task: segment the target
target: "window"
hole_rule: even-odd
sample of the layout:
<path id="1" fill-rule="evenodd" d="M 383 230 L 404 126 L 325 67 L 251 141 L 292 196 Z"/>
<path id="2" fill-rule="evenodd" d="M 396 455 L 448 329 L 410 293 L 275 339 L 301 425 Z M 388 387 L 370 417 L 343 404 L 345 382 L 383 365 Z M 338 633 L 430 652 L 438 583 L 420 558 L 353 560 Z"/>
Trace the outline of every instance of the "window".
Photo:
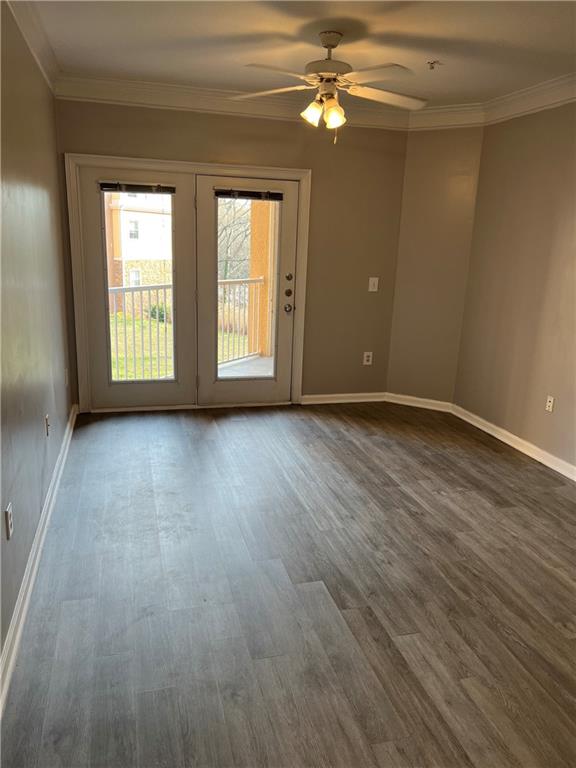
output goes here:
<path id="1" fill-rule="evenodd" d="M 174 351 L 174 321 L 171 223 L 173 187 L 166 192 L 136 193 L 136 200 L 131 201 L 128 196 L 131 192 L 115 189 L 119 185 L 109 184 L 114 189 L 101 189 L 104 196 L 106 257 L 108 289 L 109 339 L 109 358 L 111 382 L 175 380 Z M 167 236 L 161 236 L 160 219 L 168 219 Z M 118 210 L 122 212 L 120 216 L 112 214 Z"/>

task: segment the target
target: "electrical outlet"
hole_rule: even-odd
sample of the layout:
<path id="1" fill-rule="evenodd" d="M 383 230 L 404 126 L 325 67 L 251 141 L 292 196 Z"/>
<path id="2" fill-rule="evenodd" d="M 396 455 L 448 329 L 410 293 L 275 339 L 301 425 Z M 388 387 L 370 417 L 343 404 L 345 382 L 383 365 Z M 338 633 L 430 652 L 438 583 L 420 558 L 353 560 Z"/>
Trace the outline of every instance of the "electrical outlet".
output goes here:
<path id="1" fill-rule="evenodd" d="M 371 366 L 373 361 L 373 353 L 370 351 L 368 351 L 363 353 L 363 365 L 366 366 Z"/>
<path id="2" fill-rule="evenodd" d="M 12 503 L 9 503 L 5 511 L 6 539 L 10 540 L 13 535 L 14 529 L 13 518 Z"/>
<path id="3" fill-rule="evenodd" d="M 552 395 L 548 395 L 546 401 L 545 410 L 550 413 L 553 412 L 554 408 L 554 403 L 555 399 Z"/>
<path id="4" fill-rule="evenodd" d="M 379 278 L 377 277 L 369 277 L 368 291 L 371 292 L 377 292 L 379 288 Z"/>

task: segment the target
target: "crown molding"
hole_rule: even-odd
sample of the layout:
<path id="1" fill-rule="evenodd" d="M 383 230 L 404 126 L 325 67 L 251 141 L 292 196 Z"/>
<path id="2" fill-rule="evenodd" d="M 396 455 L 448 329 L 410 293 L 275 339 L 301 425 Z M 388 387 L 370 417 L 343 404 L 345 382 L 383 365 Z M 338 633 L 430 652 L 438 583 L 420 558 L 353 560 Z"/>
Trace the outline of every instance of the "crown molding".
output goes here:
<path id="1" fill-rule="evenodd" d="M 484 105 L 480 103 L 474 103 L 439 107 L 431 107 L 408 113 L 408 131 L 432 130 L 448 128 L 471 127 L 481 126 L 485 124 L 485 112 Z"/>
<path id="2" fill-rule="evenodd" d="M 177 84 L 60 75 L 56 80 L 54 90 L 57 98 L 64 99 L 178 110 L 185 110 L 221 114 L 298 121 L 297 106 L 293 100 L 279 97 L 249 101 L 233 101 L 229 98 L 239 92 L 201 88 Z M 355 104 L 349 112 L 349 124 L 358 127 L 416 131 L 436 129 L 483 126 L 565 104 L 576 100 L 576 74 L 569 74 L 486 102 L 427 108 L 410 113 L 395 109 L 369 110 Z"/>
<path id="3" fill-rule="evenodd" d="M 424 109 L 420 111 L 410 113 L 408 130 L 422 130 L 489 125 L 576 101 L 576 73 L 571 73 L 509 94 L 483 103 L 476 103 Z"/>
<path id="4" fill-rule="evenodd" d="M 233 101 L 230 97 L 238 95 L 240 91 L 210 89 L 178 84 L 116 79 L 109 79 L 61 75 L 55 82 L 55 96 L 60 99 L 189 111 L 284 120 L 301 122 L 298 111 L 298 104 L 290 98 L 276 96 L 271 99 L 255 99 L 251 101 Z M 354 109 L 349 111 L 349 122 L 352 126 L 398 130 L 406 130 L 408 126 L 408 114 L 402 110 L 390 109 L 379 110 L 365 109 L 354 104 Z"/>
<path id="5" fill-rule="evenodd" d="M 505 96 L 494 99 L 484 104 L 486 124 L 491 124 L 528 114 L 559 106 L 576 101 L 576 72 L 561 77 L 546 81 L 531 87 L 514 92 Z"/>
<path id="6" fill-rule="evenodd" d="M 7 0 L 8 7 L 38 66 L 50 89 L 54 91 L 54 84 L 60 73 L 60 70 L 57 59 L 42 25 L 35 3 L 27 0 Z"/>

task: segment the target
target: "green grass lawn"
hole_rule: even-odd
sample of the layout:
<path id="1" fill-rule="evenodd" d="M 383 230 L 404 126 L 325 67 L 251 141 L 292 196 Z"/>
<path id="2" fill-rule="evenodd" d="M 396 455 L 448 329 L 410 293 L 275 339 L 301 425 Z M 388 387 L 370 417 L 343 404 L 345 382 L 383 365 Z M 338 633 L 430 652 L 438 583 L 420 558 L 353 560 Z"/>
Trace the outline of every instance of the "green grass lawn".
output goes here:
<path id="1" fill-rule="evenodd" d="M 169 322 L 165 323 L 152 318 L 150 322 L 146 316 L 145 319 L 126 317 L 125 322 L 123 313 L 110 314 L 110 338 L 113 381 L 170 378 L 174 377 L 173 344 L 173 324 Z M 231 358 L 247 354 L 248 350 L 248 337 L 243 334 L 218 334 L 218 364 L 229 359 L 228 350 Z"/>
<path id="2" fill-rule="evenodd" d="M 173 326 L 171 322 L 160 322 L 156 319 L 124 317 L 123 313 L 110 314 L 110 335 L 112 370 L 112 380 L 123 380 L 172 378 L 174 374 L 173 351 Z"/>

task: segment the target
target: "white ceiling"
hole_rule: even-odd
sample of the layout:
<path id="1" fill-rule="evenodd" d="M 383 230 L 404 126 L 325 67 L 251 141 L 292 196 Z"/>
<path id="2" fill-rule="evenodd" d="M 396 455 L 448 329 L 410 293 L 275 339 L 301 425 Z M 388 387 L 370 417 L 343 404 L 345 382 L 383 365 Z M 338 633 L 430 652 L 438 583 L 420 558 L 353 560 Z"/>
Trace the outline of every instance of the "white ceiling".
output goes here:
<path id="1" fill-rule="evenodd" d="M 316 36 L 320 30 L 335 29 L 345 34 L 336 56 L 359 68 L 390 61 L 401 63 L 413 71 L 392 76 L 380 86 L 427 98 L 432 106 L 483 102 L 576 71 L 576 2 L 282 2 L 275 0 L 256 2 L 75 2 L 39 2 L 34 5 L 63 75 L 115 78 L 181 84 L 203 88 L 246 91 L 291 85 L 295 82 L 280 74 L 268 73 L 244 67 L 255 61 L 302 72 L 305 62 L 324 57 Z M 443 64 L 430 72 L 426 62 L 438 58 Z"/>

